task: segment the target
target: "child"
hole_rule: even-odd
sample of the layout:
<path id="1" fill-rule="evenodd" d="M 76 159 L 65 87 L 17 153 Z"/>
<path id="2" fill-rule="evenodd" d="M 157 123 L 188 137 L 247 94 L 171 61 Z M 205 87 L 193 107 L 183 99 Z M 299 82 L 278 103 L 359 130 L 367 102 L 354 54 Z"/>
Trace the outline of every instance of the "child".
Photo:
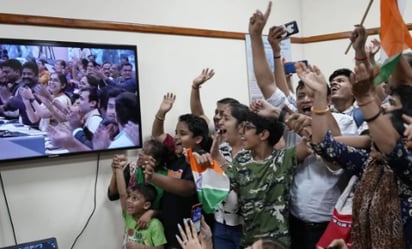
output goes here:
<path id="1" fill-rule="evenodd" d="M 153 160 L 148 160 L 144 171 L 148 181 L 160 187 L 164 190 L 164 195 L 162 199 L 162 220 L 164 224 L 166 235 L 168 242 L 168 248 L 181 248 L 176 238 L 177 231 L 177 224 L 179 223 L 183 226 L 183 219 L 191 216 L 192 207 L 199 202 L 197 197 L 196 188 L 190 166 L 182 154 L 183 149 L 190 148 L 194 151 L 209 151 L 211 143 L 211 139 L 208 135 L 209 131 L 208 126 L 205 120 L 197 116 L 190 114 L 185 114 L 180 116 L 176 128 L 176 133 L 174 137 L 174 146 L 175 152 L 172 159 L 170 157 L 166 163 L 168 173 L 167 176 L 153 172 Z M 156 117 L 155 122 L 163 121 L 165 112 L 162 117 Z M 176 153 L 178 151 L 181 153 Z"/>
<path id="2" fill-rule="evenodd" d="M 243 131 L 241 131 L 241 138 L 243 141 L 243 150 L 238 153 L 233 160 L 232 167 L 228 168 L 226 172 L 230 179 L 232 188 L 237 192 L 240 206 L 240 213 L 244 219 L 243 232 L 243 236 L 240 243 L 242 247 L 250 246 L 255 241 L 260 238 L 270 238 L 288 246 L 290 245 L 290 240 L 288 230 L 288 209 L 289 191 L 291 186 L 293 173 L 299 162 L 303 160 L 309 152 L 308 151 L 305 140 L 296 146 L 283 150 L 278 150 L 274 149 L 274 145 L 279 141 L 283 133 L 283 125 L 278 121 L 274 119 L 269 119 L 259 116 L 255 113 L 249 112 L 246 120 L 243 124 Z"/>
<path id="3" fill-rule="evenodd" d="M 132 247 L 135 248 L 150 248 L 163 249 L 167 241 L 166 240 L 162 223 L 157 218 L 152 218 L 149 223 L 148 227 L 144 229 L 140 229 L 137 223 L 139 219 L 151 206 L 156 197 L 156 191 L 154 187 L 148 184 L 137 184 L 131 187 L 127 188 L 123 173 L 123 169 L 122 165 L 124 165 L 126 161 L 126 157 L 122 155 L 114 155 L 113 172 L 115 176 L 120 197 L 123 216 L 126 224 L 126 229 L 124 237 L 123 248 L 132 248 L 131 246 L 136 246 L 140 245 L 140 247 Z"/>
<path id="4" fill-rule="evenodd" d="M 160 142 L 154 139 L 150 139 L 145 141 L 141 152 L 139 152 L 138 158 L 132 161 L 123 167 L 123 172 L 125 180 L 127 187 L 131 187 L 138 183 L 144 183 L 144 176 L 143 171 L 141 167 L 146 159 L 146 158 L 150 157 L 155 160 L 155 172 L 160 173 L 158 174 L 166 175 L 167 171 L 165 168 L 165 162 L 168 152 L 166 146 Z M 163 190 L 159 187 L 154 185 L 156 192 L 156 198 L 152 204 L 150 209 L 142 216 L 138 222 L 139 228 L 146 228 L 152 217 L 157 216 L 157 212 L 160 208 L 160 204 L 163 194 Z M 113 175 L 110 184 L 108 188 L 108 197 L 110 201 L 119 200 L 119 195 L 115 175 Z M 118 159 L 120 155 L 115 155 L 113 158 L 113 166 L 116 162 L 114 161 Z M 123 160 L 127 160 L 126 155 L 122 154 L 120 158 L 126 158 Z"/>

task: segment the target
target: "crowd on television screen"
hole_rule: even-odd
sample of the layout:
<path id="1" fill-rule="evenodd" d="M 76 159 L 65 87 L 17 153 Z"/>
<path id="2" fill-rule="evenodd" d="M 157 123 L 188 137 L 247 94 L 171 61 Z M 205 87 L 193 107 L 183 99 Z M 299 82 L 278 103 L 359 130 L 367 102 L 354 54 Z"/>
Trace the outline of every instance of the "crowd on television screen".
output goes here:
<path id="1" fill-rule="evenodd" d="M 74 49 L 65 48 L 66 55 L 71 53 L 70 59 L 58 58 L 58 52 L 49 57 L 51 53 L 40 53 L 41 49 L 45 50 L 44 46 L 0 45 L 0 116 L 4 123 L 14 123 L 43 131 L 50 149 L 60 148 L 70 152 L 140 146 L 140 136 L 139 132 L 140 114 L 138 98 L 138 82 L 136 76 L 135 58 L 131 51 L 119 55 L 119 51 L 112 49 L 100 49 L 98 54 L 92 54 L 93 49 Z M 37 51 L 38 57 L 33 56 L 33 50 Z M 48 47 L 49 51 L 53 51 L 53 47 Z M 73 50 L 78 54 L 73 55 Z"/>

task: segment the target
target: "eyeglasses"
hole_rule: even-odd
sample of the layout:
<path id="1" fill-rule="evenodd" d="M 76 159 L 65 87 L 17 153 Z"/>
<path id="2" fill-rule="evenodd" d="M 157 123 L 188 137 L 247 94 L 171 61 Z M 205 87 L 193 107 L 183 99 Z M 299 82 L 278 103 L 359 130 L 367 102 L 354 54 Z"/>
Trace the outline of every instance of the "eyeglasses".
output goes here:
<path id="1" fill-rule="evenodd" d="M 256 129 L 256 126 L 253 124 L 249 122 L 244 122 L 243 125 L 243 132 L 245 132 L 247 130 Z"/>

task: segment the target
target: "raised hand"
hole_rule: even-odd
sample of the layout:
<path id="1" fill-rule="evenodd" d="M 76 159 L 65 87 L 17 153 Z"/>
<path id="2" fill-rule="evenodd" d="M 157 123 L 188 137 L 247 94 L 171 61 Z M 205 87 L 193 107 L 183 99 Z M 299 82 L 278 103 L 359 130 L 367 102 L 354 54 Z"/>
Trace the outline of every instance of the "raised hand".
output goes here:
<path id="1" fill-rule="evenodd" d="M 125 125 L 124 129 L 129 138 L 132 140 L 133 144 L 138 145 L 139 145 L 140 141 L 139 125 L 132 122 L 133 121 L 127 121 L 129 122 Z"/>
<path id="2" fill-rule="evenodd" d="M 111 165 L 113 169 L 114 169 L 118 168 L 123 169 L 123 168 L 127 163 L 127 156 L 124 154 L 115 154 L 112 159 L 112 163 Z"/>
<path id="3" fill-rule="evenodd" d="M 34 97 L 32 92 L 30 88 L 28 88 L 22 87 L 18 89 L 19 93 L 22 97 L 23 99 L 28 100 L 33 99 Z"/>
<path id="4" fill-rule="evenodd" d="M 356 52 L 357 51 L 361 51 L 365 49 L 366 40 L 367 38 L 367 34 L 366 30 L 363 26 L 359 25 L 355 25 L 355 29 L 352 31 L 350 39 L 352 43 L 352 45 Z"/>
<path id="5" fill-rule="evenodd" d="M 250 17 L 249 24 L 249 31 L 250 35 L 256 35 L 261 36 L 262 34 L 263 29 L 266 23 L 271 11 L 272 2 L 270 1 L 267 8 L 265 13 L 264 14 L 259 10 L 258 10 Z"/>
<path id="6" fill-rule="evenodd" d="M 316 92 L 320 92 L 325 94 L 325 96 L 326 96 L 328 84 L 326 79 L 317 66 L 309 67 L 308 67 L 303 63 L 298 61 L 295 65 L 297 76 L 303 81 L 305 85 Z"/>
<path id="7" fill-rule="evenodd" d="M 268 40 L 272 48 L 273 52 L 280 52 L 281 50 L 281 46 L 280 46 L 282 39 L 282 35 L 287 32 L 286 31 L 283 26 L 274 26 L 270 28 L 268 36 Z"/>
<path id="8" fill-rule="evenodd" d="M 163 98 L 163 100 L 160 105 L 159 110 L 163 112 L 165 114 L 170 111 L 175 101 L 176 97 L 176 95 L 172 93 L 166 93 Z"/>
<path id="9" fill-rule="evenodd" d="M 183 229 L 179 223 L 178 226 L 180 236 L 176 235 L 177 240 L 183 249 L 202 249 L 202 247 L 198 238 L 197 232 L 195 226 L 191 220 L 189 219 L 184 219 L 184 227 Z"/>
<path id="10" fill-rule="evenodd" d="M 153 175 L 156 165 L 156 161 L 152 156 L 146 155 L 144 160 L 143 165 L 139 165 L 142 167 L 144 175 L 145 175 L 145 181 L 150 181 Z"/>
<path id="11" fill-rule="evenodd" d="M 358 99 L 364 97 L 371 97 L 372 93 L 374 92 L 374 88 L 373 81 L 375 77 L 379 71 L 379 67 L 369 68 L 367 68 L 365 64 L 361 63 L 354 68 L 354 72 L 350 77 L 350 81 L 352 85 L 352 92 L 355 98 Z"/>
<path id="12" fill-rule="evenodd" d="M 377 39 L 375 38 L 370 41 L 370 44 L 368 44 L 365 46 L 365 50 L 369 57 L 370 58 L 374 57 L 376 54 L 381 48 L 381 42 Z"/>
<path id="13" fill-rule="evenodd" d="M 269 118 L 278 118 L 282 109 L 275 107 L 263 99 L 256 99 L 250 104 L 249 109 L 253 112 L 261 116 Z"/>
<path id="14" fill-rule="evenodd" d="M 213 69 L 212 69 L 207 68 L 203 69 L 200 75 L 196 77 L 193 81 L 193 87 L 199 88 L 200 86 L 201 85 L 213 77 L 215 73 Z"/>

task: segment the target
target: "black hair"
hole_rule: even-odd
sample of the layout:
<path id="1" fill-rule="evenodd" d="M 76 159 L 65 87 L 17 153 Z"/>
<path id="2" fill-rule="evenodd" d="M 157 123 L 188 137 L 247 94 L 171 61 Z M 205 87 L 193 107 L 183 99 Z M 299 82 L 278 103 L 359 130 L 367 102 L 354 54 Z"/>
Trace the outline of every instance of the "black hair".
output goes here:
<path id="1" fill-rule="evenodd" d="M 200 136 L 203 138 L 200 144 L 201 149 L 209 152 L 212 144 L 212 140 L 210 136 L 209 138 L 209 129 L 207 124 L 205 120 L 202 118 L 198 116 L 191 114 L 185 114 L 180 116 L 179 117 L 179 122 L 183 122 L 187 124 L 188 128 L 189 131 L 193 133 L 193 137 Z"/>
<path id="2" fill-rule="evenodd" d="M 153 203 L 153 202 L 156 198 L 157 193 L 155 188 L 153 185 L 146 183 L 138 183 L 128 189 L 128 192 L 131 192 L 136 191 L 142 194 L 146 202 L 148 202 Z"/>
<path id="3" fill-rule="evenodd" d="M 340 68 L 342 69 L 338 69 L 333 72 L 329 77 L 329 82 L 331 82 L 334 78 L 338 76 L 343 75 L 349 78 L 352 73 L 353 72 L 349 69 L 345 68 Z"/>
<path id="4" fill-rule="evenodd" d="M 100 99 L 99 107 L 102 109 L 106 110 L 107 108 L 109 98 L 114 98 L 116 97 L 123 92 L 125 92 L 125 89 L 118 87 L 108 86 L 104 86 L 106 87 L 101 88 L 99 92 L 99 101 Z"/>
<path id="5" fill-rule="evenodd" d="M 300 81 L 299 79 L 298 84 L 296 88 L 296 91 L 294 92 L 298 92 L 298 90 L 303 89 L 305 86 L 304 82 L 301 80 Z M 327 88 L 327 96 L 330 96 L 331 94 L 331 89 L 328 83 Z"/>
<path id="6" fill-rule="evenodd" d="M 237 120 L 237 124 L 238 124 L 246 120 L 247 120 L 248 115 L 249 111 L 249 107 L 243 104 L 239 103 L 230 103 L 229 106 L 231 115 Z"/>
<path id="7" fill-rule="evenodd" d="M 59 62 L 63 68 L 66 68 L 66 61 L 61 59 L 55 61 L 58 62 Z"/>
<path id="8" fill-rule="evenodd" d="M 121 64 L 120 69 L 121 70 L 124 68 L 122 67 L 129 66 L 132 68 L 133 68 L 133 65 L 130 63 L 129 62 Z"/>
<path id="9" fill-rule="evenodd" d="M 22 69 L 22 64 L 16 59 L 12 59 L 8 60 L 2 63 L 2 67 L 9 67 L 16 71 L 19 71 L 20 76 L 21 75 Z"/>
<path id="10" fill-rule="evenodd" d="M 168 150 L 166 146 L 161 142 L 155 139 L 150 139 L 144 142 L 144 147 L 148 145 L 150 145 L 151 146 L 149 152 L 150 155 L 156 160 L 155 167 L 160 167 L 165 165 L 168 155 Z"/>
<path id="11" fill-rule="evenodd" d="M 279 141 L 283 134 L 284 129 L 284 125 L 279 121 L 276 119 L 263 117 L 253 112 L 249 111 L 247 119 L 250 123 L 254 124 L 256 128 L 256 134 L 262 133 L 266 129 L 269 133 L 268 141 L 269 145 L 273 146 Z"/>
<path id="12" fill-rule="evenodd" d="M 22 66 L 22 71 L 25 68 L 27 68 L 31 70 L 35 75 L 36 76 L 38 76 L 39 72 L 38 66 L 35 62 L 31 61 L 29 61 L 25 62 Z"/>
<path id="13" fill-rule="evenodd" d="M 51 74 L 56 74 L 61 84 L 65 86 L 62 90 L 64 90 L 68 85 L 67 79 L 65 75 L 63 73 L 59 72 L 54 72 Z"/>
<path id="14" fill-rule="evenodd" d="M 87 75 L 84 77 L 86 77 L 88 82 L 90 86 L 94 87 L 101 88 L 105 86 L 105 84 L 103 80 L 96 77 L 92 75 Z"/>
<path id="15" fill-rule="evenodd" d="M 391 115 L 390 119 L 394 128 L 395 128 L 400 135 L 401 136 L 403 136 L 404 130 L 405 132 L 404 122 L 402 118 L 402 114 L 405 114 L 409 116 L 412 116 L 412 86 L 406 85 L 401 85 L 396 88 L 392 89 L 390 95 L 395 96 L 393 95 L 398 96 L 402 105 L 402 108 L 396 110 L 390 111 Z"/>
<path id="16" fill-rule="evenodd" d="M 223 98 L 219 100 L 216 102 L 219 104 L 237 104 L 241 103 L 237 100 L 233 98 Z"/>
<path id="17" fill-rule="evenodd" d="M 117 96 L 115 102 L 116 118 L 119 124 L 119 125 L 123 126 L 125 125 L 130 121 L 136 124 L 140 123 L 139 122 L 139 115 L 140 111 L 136 109 L 138 108 L 136 94 L 129 92 L 123 92 Z"/>
<path id="18" fill-rule="evenodd" d="M 89 102 L 92 101 L 96 101 L 96 108 L 98 108 L 99 100 L 98 89 L 95 87 L 84 87 L 86 88 L 81 88 L 79 93 L 84 92 L 89 92 Z"/>

